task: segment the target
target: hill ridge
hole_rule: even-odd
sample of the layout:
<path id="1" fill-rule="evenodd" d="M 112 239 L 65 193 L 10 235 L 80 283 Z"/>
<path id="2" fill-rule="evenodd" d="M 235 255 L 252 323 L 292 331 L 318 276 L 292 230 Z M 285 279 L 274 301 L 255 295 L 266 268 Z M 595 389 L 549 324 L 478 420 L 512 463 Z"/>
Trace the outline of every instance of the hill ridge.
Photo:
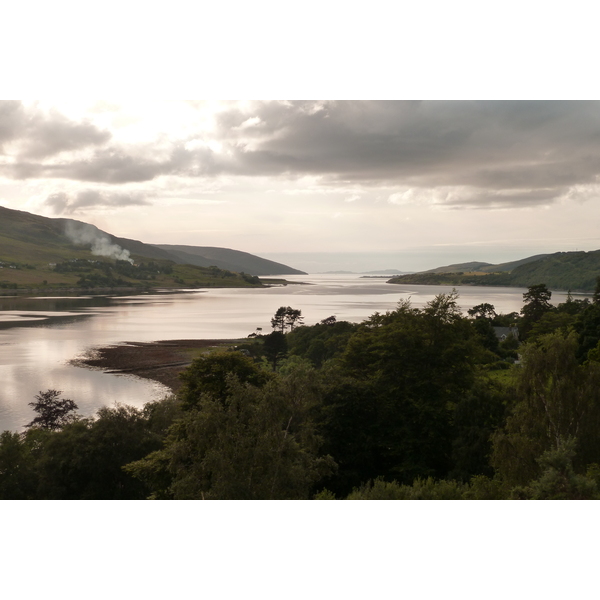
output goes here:
<path id="1" fill-rule="evenodd" d="M 526 287 L 543 283 L 552 289 L 588 292 L 594 291 L 597 279 L 600 275 L 600 250 L 587 251 L 561 252 L 544 255 L 536 255 L 517 261 L 500 265 L 492 265 L 486 269 L 498 269 L 491 272 L 460 272 L 434 271 L 423 272 L 392 278 L 387 282 L 397 284 L 509 286 Z M 502 267 L 505 271 L 500 271 L 497 267 Z"/>
<path id="2" fill-rule="evenodd" d="M 241 287 L 262 285 L 257 276 L 258 274 L 303 273 L 289 267 L 239 251 L 225 249 L 224 255 L 242 257 L 244 261 L 235 263 L 211 260 L 211 265 L 204 266 L 191 256 L 189 262 L 157 246 L 128 238 L 118 237 L 82 221 L 61 217 L 52 218 L 0 206 L 0 289 L 29 289 L 63 287 L 111 288 L 127 286 L 150 287 Z M 213 247 L 212 254 L 218 254 L 219 248 Z"/>
<path id="3" fill-rule="evenodd" d="M 260 257 L 247 252 L 228 248 L 209 246 L 201 246 L 166 244 L 153 244 L 158 248 L 166 251 L 178 258 L 178 262 L 185 261 L 189 264 L 193 264 L 205 267 L 216 266 L 220 268 L 232 270 L 238 272 L 242 271 L 252 275 L 262 276 L 273 275 L 288 275 L 295 274 L 302 275 L 306 273 L 283 264 Z"/>

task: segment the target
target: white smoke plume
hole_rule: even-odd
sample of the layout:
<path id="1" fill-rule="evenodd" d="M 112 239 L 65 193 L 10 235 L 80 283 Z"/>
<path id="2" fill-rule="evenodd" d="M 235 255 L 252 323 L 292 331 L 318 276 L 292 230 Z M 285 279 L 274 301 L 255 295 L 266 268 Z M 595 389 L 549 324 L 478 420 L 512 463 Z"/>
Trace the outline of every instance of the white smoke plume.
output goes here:
<path id="1" fill-rule="evenodd" d="M 92 254 L 98 256 L 104 256 L 119 260 L 127 261 L 133 264 L 129 251 L 111 242 L 108 236 L 93 226 L 88 224 L 68 222 L 65 229 L 65 233 L 72 242 L 79 245 L 90 245 Z"/>

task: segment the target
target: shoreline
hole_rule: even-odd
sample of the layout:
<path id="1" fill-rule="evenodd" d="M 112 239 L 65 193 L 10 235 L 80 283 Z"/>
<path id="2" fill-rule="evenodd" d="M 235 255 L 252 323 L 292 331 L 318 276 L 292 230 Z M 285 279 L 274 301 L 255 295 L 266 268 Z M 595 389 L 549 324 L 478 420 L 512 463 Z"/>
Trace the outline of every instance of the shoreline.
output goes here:
<path id="1" fill-rule="evenodd" d="M 227 347 L 241 343 L 239 339 L 205 339 L 165 340 L 149 342 L 124 342 L 120 344 L 91 349 L 82 357 L 72 360 L 71 364 L 86 368 L 101 370 L 108 374 L 115 374 L 132 375 L 161 383 L 175 393 L 181 388 L 182 384 L 179 378 L 179 373 L 189 366 L 193 360 L 210 348 Z"/>
<path id="2" fill-rule="evenodd" d="M 48 296 L 69 294 L 73 296 L 92 295 L 123 295 L 128 294 L 132 295 L 180 293 L 190 293 L 218 289 L 261 289 L 273 287 L 284 287 L 288 285 L 313 285 L 312 283 L 291 281 L 281 278 L 270 278 L 266 276 L 261 280 L 261 285 L 246 285 L 242 286 L 218 285 L 166 287 L 162 286 L 152 287 L 131 286 L 111 287 L 96 287 L 90 288 L 73 286 L 69 287 L 54 287 L 12 288 L 0 287 L 0 297 L 5 296 L 9 297 L 16 296 Z"/>

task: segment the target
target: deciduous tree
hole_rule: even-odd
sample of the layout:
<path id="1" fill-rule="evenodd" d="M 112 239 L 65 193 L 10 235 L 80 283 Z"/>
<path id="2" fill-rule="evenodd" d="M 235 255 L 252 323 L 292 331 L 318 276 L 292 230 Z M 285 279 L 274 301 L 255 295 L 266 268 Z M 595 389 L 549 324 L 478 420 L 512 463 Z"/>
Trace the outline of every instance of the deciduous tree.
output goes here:
<path id="1" fill-rule="evenodd" d="M 283 307 L 278 308 L 274 316 L 271 320 L 271 324 L 273 329 L 282 333 L 285 333 L 286 329 L 289 328 L 291 332 L 296 326 L 302 323 L 303 319 L 300 310 L 282 306 Z"/>
<path id="2" fill-rule="evenodd" d="M 40 391 L 35 397 L 36 401 L 29 404 L 38 415 L 28 424 L 24 427 L 38 427 L 43 429 L 58 430 L 75 419 L 75 412 L 78 407 L 72 400 L 59 398 L 62 392 L 58 390 L 50 389 L 44 392 Z"/>
<path id="3" fill-rule="evenodd" d="M 510 408 L 510 414 L 503 429 L 494 432 L 491 464 L 509 485 L 524 485 L 541 475 L 539 460 L 544 452 L 561 448 L 570 440 L 575 440 L 576 453 L 573 464 L 576 471 L 583 469 L 589 464 L 600 461 L 600 439 L 597 434 L 600 427 L 600 364 L 591 361 L 581 366 L 576 359 L 577 337 L 575 333 L 567 334 L 559 332 L 542 336 L 534 343 L 527 344 L 521 348 L 522 366 L 518 373 L 514 404 Z"/>
<path id="4" fill-rule="evenodd" d="M 270 379 L 271 375 L 259 366 L 250 358 L 239 352 L 215 352 L 203 357 L 195 359 L 189 367 L 181 373 L 180 377 L 184 384 L 179 394 L 184 409 L 190 409 L 198 405 L 202 393 L 209 394 L 216 399 L 224 399 L 227 394 L 227 376 L 233 372 L 241 383 L 249 383 L 255 386 L 262 386 Z"/>
<path id="5" fill-rule="evenodd" d="M 534 324 L 538 322 L 545 314 L 553 310 L 550 300 L 552 294 L 545 284 L 537 284 L 529 287 L 527 292 L 523 294 L 524 305 L 521 310 L 523 317 L 521 328 L 522 336 L 526 336 Z"/>
<path id="6" fill-rule="evenodd" d="M 338 400 L 334 413 L 352 410 L 364 429 L 373 433 L 366 442 L 373 447 L 363 449 L 362 456 L 372 456 L 378 470 L 370 477 L 381 476 L 408 483 L 418 476 L 446 476 L 451 467 L 453 425 L 452 420 L 454 407 L 473 385 L 475 375 L 474 360 L 478 346 L 470 322 L 462 316 L 457 304 L 457 293 L 439 295 L 421 311 L 404 302 L 394 311 L 381 315 L 375 315 L 363 324 L 350 340 L 343 358 L 344 372 L 361 383 L 361 388 L 369 387 L 367 394 L 362 395 L 369 408 L 356 403 L 351 406 Z M 349 448 L 350 439 L 344 445 L 340 439 L 337 445 Z M 345 462 L 340 459 L 340 470 Z"/>
<path id="7" fill-rule="evenodd" d="M 308 498 L 313 485 L 334 468 L 333 460 L 319 452 L 321 441 L 316 432 L 312 413 L 318 401 L 319 390 L 318 379 L 312 369 L 299 365 L 260 388 L 248 383 L 243 384 L 233 373 L 227 378 L 227 391 L 224 401 L 206 393 L 201 395 L 197 409 L 188 413 L 173 425 L 164 448 L 128 466 L 127 470 L 152 487 L 155 498 L 194 499 L 299 499 Z"/>
<path id="8" fill-rule="evenodd" d="M 473 307 L 467 311 L 469 315 L 477 319 L 483 318 L 493 320 L 497 315 L 494 305 L 487 303 L 483 303 Z"/>

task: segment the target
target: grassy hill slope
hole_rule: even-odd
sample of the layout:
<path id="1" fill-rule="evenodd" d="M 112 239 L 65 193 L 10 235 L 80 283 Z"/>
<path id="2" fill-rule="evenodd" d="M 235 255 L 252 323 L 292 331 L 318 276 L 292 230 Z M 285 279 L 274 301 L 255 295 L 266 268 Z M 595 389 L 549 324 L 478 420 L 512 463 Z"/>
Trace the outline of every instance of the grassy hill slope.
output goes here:
<path id="1" fill-rule="evenodd" d="M 63 288 L 168 287 L 242 287 L 263 285 L 255 277 L 245 276 L 227 270 L 202 268 L 196 265 L 182 264 L 164 250 L 135 240 L 115 237 L 89 224 L 69 219 L 53 219 L 0 207 L 0 288 L 7 289 Z"/>
<path id="2" fill-rule="evenodd" d="M 467 272 L 482 271 L 486 267 L 493 267 L 490 263 L 471 261 L 473 262 L 462 263 L 443 266 L 428 270 L 423 273 L 448 273 Z"/>
<path id="3" fill-rule="evenodd" d="M 490 273 L 505 272 L 511 272 L 518 267 L 524 264 L 526 264 L 540 260 L 550 255 L 546 254 L 539 254 L 515 261 L 508 262 L 494 265 L 483 266 L 480 270 L 484 272 Z"/>
<path id="4" fill-rule="evenodd" d="M 504 265 L 518 265 L 509 271 L 495 273 L 481 274 L 457 272 L 453 273 L 442 273 L 426 272 L 407 275 L 392 278 L 387 282 L 398 284 L 457 285 L 480 285 L 526 287 L 542 283 L 546 284 L 550 289 L 590 292 L 595 289 L 596 279 L 600 274 L 600 250 L 586 252 L 563 252 L 537 257 L 532 257 Z"/>
<path id="5" fill-rule="evenodd" d="M 246 252 L 225 248 L 159 244 L 157 248 L 168 251 L 172 255 L 176 256 L 179 261 L 205 267 L 216 266 L 220 268 L 261 276 L 273 275 L 306 274 L 302 271 L 295 269 L 283 264 L 261 258 Z"/>
<path id="6" fill-rule="evenodd" d="M 491 273 L 510 272 L 522 265 L 542 259 L 549 255 L 545 254 L 541 254 L 514 261 L 498 264 L 493 264 L 475 261 L 444 266 L 439 267 L 422 272 L 424 273 L 471 273 L 476 272 Z"/>

